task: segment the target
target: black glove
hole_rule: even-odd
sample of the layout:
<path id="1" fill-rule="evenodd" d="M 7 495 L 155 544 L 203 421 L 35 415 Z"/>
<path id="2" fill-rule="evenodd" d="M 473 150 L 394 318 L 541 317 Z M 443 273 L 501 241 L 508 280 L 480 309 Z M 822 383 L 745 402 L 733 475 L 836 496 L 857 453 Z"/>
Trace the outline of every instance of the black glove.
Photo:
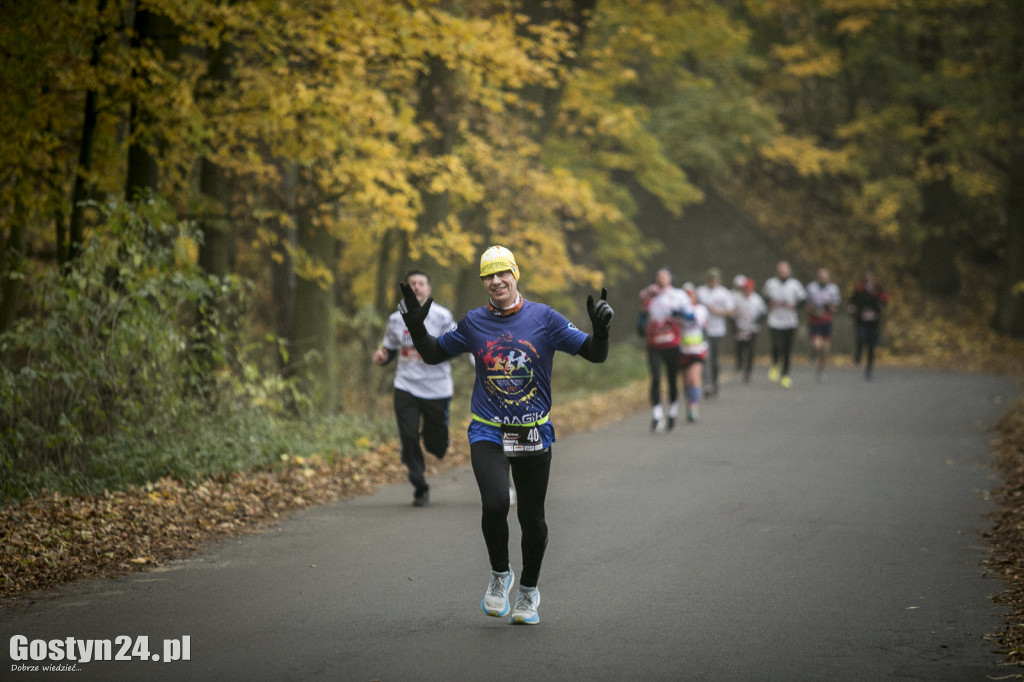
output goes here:
<path id="1" fill-rule="evenodd" d="M 426 318 L 433 301 L 432 297 L 427 299 L 424 304 L 420 304 L 411 286 L 404 282 L 400 282 L 400 287 L 404 298 L 398 303 L 398 309 L 411 333 L 425 327 L 423 324 Z"/>
<path id="2" fill-rule="evenodd" d="M 587 302 L 587 311 L 592 323 L 595 335 L 607 335 L 608 329 L 614 314 L 614 312 L 606 300 L 607 293 L 606 288 L 602 288 L 601 296 L 599 300 L 595 303 L 592 295 L 588 295 Z"/>

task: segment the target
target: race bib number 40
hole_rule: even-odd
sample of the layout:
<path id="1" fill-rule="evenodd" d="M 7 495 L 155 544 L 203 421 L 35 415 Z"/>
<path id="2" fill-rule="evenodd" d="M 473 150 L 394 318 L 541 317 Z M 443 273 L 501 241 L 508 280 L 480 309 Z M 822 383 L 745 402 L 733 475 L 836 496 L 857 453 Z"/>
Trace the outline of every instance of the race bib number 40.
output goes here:
<path id="1" fill-rule="evenodd" d="M 544 449 L 539 427 L 535 425 L 502 425 L 501 430 L 504 451 L 509 453 L 518 452 L 532 452 Z"/>

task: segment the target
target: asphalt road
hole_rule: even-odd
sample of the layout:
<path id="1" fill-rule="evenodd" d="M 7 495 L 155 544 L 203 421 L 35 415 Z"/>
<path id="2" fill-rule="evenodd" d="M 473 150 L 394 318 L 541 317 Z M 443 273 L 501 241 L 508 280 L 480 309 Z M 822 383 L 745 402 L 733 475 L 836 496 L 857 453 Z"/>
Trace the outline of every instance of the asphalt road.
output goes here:
<path id="1" fill-rule="evenodd" d="M 986 513 L 994 509 L 985 492 L 999 482 L 989 465 L 988 427 L 1018 393 L 1005 378 L 882 368 L 869 384 L 854 370 L 834 370 L 818 385 L 807 369 L 797 369 L 794 388 L 783 390 L 760 376 L 749 387 L 727 380 L 720 396 L 704 403 L 701 422 L 664 434 L 649 433 L 647 414 L 633 415 L 597 431 L 561 439 L 556 446 L 548 506 L 550 543 L 541 579 L 541 624 L 515 627 L 479 611 L 489 569 L 479 528 L 479 502 L 470 471 L 458 468 L 433 479 L 431 508 L 414 510 L 406 484 L 298 513 L 266 531 L 229 540 L 186 562 L 121 579 L 83 583 L 0 613 L 4 658 L 1 679 L 36 679 L 51 676 L 16 666 L 76 665 L 69 680 L 380 680 L 384 682 L 443 680 L 929 680 L 984 680 L 1013 674 L 983 635 L 1001 627 L 1001 613 L 990 599 L 1003 585 L 984 575 Z M 114 655 L 127 640 L 132 661 L 55 661 L 47 640 L 63 651 L 68 640 L 111 640 Z M 11 661 L 23 652 L 48 655 L 48 661 Z M 513 561 L 518 570 L 518 529 L 513 516 Z M 162 660 L 138 660 L 145 650 Z"/>

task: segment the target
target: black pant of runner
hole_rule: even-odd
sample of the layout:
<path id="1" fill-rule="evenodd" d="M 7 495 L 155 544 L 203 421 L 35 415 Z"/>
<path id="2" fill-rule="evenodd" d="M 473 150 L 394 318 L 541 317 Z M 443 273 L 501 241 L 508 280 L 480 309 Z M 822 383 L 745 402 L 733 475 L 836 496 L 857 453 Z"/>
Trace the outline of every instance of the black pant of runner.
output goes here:
<path id="1" fill-rule="evenodd" d="M 509 529 L 507 520 L 510 504 L 508 479 L 510 467 L 517 494 L 517 514 L 522 532 L 521 547 L 523 566 L 519 583 L 527 588 L 537 585 L 548 538 L 544 507 L 550 472 L 551 448 L 538 454 L 510 457 L 505 454 L 500 444 L 489 442 L 477 442 L 470 445 L 472 466 L 481 496 L 482 508 L 482 529 L 492 570 L 502 572 L 509 569 Z"/>
<path id="2" fill-rule="evenodd" d="M 870 377 L 874 362 L 874 352 L 879 340 L 879 325 L 876 323 L 858 323 L 856 326 L 856 342 L 854 358 L 855 364 L 859 364 L 863 352 L 866 350 L 866 373 Z"/>
<path id="3" fill-rule="evenodd" d="M 668 397 L 669 403 L 675 403 L 678 398 L 678 378 L 680 367 L 680 352 L 678 347 L 664 349 L 648 348 L 648 361 L 651 378 L 650 389 L 650 401 L 652 406 L 660 404 L 661 398 L 660 386 L 661 382 L 661 371 L 663 366 L 665 367 L 668 386 Z"/>
<path id="4" fill-rule="evenodd" d="M 781 329 L 771 328 L 770 331 L 772 366 L 777 366 L 781 364 L 781 376 L 788 376 L 790 367 L 790 358 L 796 329 Z"/>
<path id="5" fill-rule="evenodd" d="M 756 343 L 756 334 L 751 334 L 748 339 L 736 339 L 737 370 L 742 370 L 744 375 L 744 380 L 749 380 L 752 371 L 754 351 Z"/>
<path id="6" fill-rule="evenodd" d="M 394 390 L 394 406 L 401 447 L 401 460 L 408 470 L 408 479 L 418 493 L 428 488 L 424 475 L 425 467 L 423 451 L 420 445 L 421 425 L 423 444 L 427 451 L 439 458 L 444 458 L 449 444 L 449 398 L 434 399 L 419 398 L 406 391 Z"/>
<path id="7" fill-rule="evenodd" d="M 719 386 L 719 373 L 721 348 L 723 343 L 723 337 L 711 337 L 707 337 L 708 349 L 708 354 L 706 366 L 707 375 L 706 379 L 710 386 L 712 395 L 717 393 Z"/>

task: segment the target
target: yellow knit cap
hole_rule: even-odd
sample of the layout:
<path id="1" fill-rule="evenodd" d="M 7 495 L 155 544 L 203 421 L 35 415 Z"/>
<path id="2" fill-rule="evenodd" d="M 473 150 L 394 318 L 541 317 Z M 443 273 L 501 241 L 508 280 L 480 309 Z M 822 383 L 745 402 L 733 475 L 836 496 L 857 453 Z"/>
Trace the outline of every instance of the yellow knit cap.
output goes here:
<path id="1" fill-rule="evenodd" d="M 518 281 L 520 276 L 520 272 L 513 253 L 505 247 L 495 245 L 490 247 L 483 252 L 480 261 L 480 277 L 483 277 L 506 271 L 511 271 L 515 279 Z"/>

